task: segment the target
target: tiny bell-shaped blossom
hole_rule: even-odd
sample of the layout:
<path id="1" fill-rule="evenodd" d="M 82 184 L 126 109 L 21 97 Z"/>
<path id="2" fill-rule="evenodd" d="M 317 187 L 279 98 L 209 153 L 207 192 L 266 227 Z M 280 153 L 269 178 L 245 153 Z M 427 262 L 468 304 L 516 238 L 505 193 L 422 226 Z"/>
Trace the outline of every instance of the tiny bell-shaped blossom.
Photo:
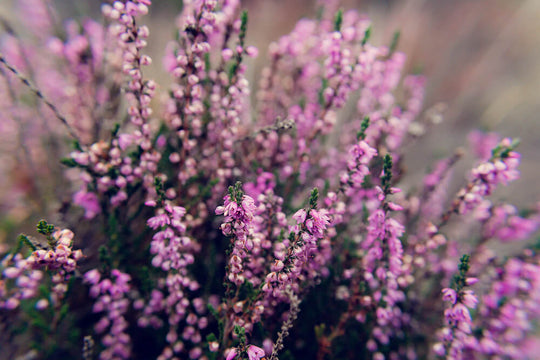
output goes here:
<path id="1" fill-rule="evenodd" d="M 259 347 L 253 345 L 249 345 L 246 350 L 247 355 L 249 360 L 259 360 L 265 356 L 265 353 L 263 349 Z M 227 354 L 226 360 L 231 360 L 236 359 L 239 352 L 237 348 L 232 348 Z"/>
<path id="2" fill-rule="evenodd" d="M 455 290 L 450 288 L 445 288 L 442 290 L 443 296 L 443 300 L 451 302 L 453 304 L 455 304 L 457 299 L 457 294 Z"/>
<path id="3" fill-rule="evenodd" d="M 236 348 L 232 348 L 227 354 L 226 360 L 233 360 L 236 356 L 238 354 L 238 350 Z"/>
<path id="4" fill-rule="evenodd" d="M 249 345 L 247 352 L 249 360 L 258 360 L 264 357 L 265 355 L 265 353 L 263 349 L 253 345 Z"/>

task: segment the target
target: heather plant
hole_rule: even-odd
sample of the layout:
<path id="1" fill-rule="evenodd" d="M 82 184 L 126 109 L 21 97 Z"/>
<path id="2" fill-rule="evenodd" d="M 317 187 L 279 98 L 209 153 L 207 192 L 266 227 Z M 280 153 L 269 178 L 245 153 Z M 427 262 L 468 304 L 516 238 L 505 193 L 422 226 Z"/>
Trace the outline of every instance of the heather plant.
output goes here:
<path id="1" fill-rule="evenodd" d="M 419 185 L 405 185 L 407 146 L 433 125 L 422 109 L 425 81 L 422 75 L 404 75 L 405 55 L 398 51 L 398 33 L 388 47 L 371 44 L 371 22 L 355 10 L 343 11 L 334 1 L 320 1 L 316 19 L 300 19 L 291 33 L 270 44 L 268 61 L 255 86 L 246 79 L 246 58 L 258 56 L 258 49 L 245 41 L 250 19 L 238 0 L 185 0 L 162 64 L 172 84 L 163 89 L 144 72 L 152 60 L 145 50 L 150 29 L 142 23 L 151 6 L 151 0 L 113 1 L 102 6 L 103 21 L 90 20 L 58 22 L 55 10 L 47 0 L 24 0 L 19 5 L 28 35 L 17 34 L 6 20 L 0 46 L 1 166 L 5 221 L 15 223 L 21 210 L 55 222 L 38 221 L 36 236 L 21 234 L 11 248 L 1 246 L 0 280 L 1 358 L 40 359 L 305 359 L 526 359 L 538 341 L 537 324 L 540 314 L 540 260 L 534 240 L 539 224 L 538 204 L 522 210 L 493 196 L 497 188 L 519 178 L 518 141 L 490 133 L 472 132 L 470 153 L 478 159 L 467 174 L 455 176 L 455 164 L 462 160 L 463 150 L 432 162 Z M 449 186 L 452 176 L 461 180 L 462 186 L 454 195 Z M 511 242 L 512 252 L 501 256 L 499 249 Z"/>

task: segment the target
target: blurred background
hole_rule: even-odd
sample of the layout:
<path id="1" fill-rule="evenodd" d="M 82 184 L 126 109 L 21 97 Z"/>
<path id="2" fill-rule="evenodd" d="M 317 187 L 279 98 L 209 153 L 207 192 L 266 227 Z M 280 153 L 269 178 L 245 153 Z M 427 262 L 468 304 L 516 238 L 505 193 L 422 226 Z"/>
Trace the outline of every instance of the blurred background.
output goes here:
<path id="1" fill-rule="evenodd" d="M 467 133 L 474 128 L 499 132 L 504 136 L 519 137 L 522 141 L 518 149 L 522 154 L 522 178 L 511 186 L 500 190 L 497 195 L 519 205 L 531 206 L 540 199 L 539 170 L 540 154 L 540 33 L 540 0 L 355 0 L 341 2 L 344 9 L 355 8 L 371 17 L 373 30 L 371 42 L 377 45 L 389 45 L 396 30 L 401 33 L 398 49 L 408 55 L 407 72 L 423 73 L 427 78 L 425 108 L 445 108 L 443 122 L 430 130 L 407 150 L 411 155 L 407 159 L 411 184 L 420 179 L 424 170 L 434 159 L 450 153 L 458 147 L 467 145 Z M 253 89 L 257 83 L 257 75 L 267 61 L 267 49 L 270 42 L 291 31 L 298 18 L 315 16 L 317 7 L 315 0 L 246 0 L 242 4 L 250 13 L 247 43 L 258 47 L 261 55 L 251 63 L 250 73 Z M 181 8 L 181 0 L 154 0 L 148 17 L 143 20 L 151 30 L 148 51 L 154 61 L 147 74 L 157 80 L 164 91 L 169 80 L 161 69 L 161 60 L 167 41 L 174 37 L 176 15 Z M 60 18 L 99 16 L 100 0 L 49 0 L 57 6 Z M 17 27 L 17 7 L 28 0 L 0 0 L 0 16 Z M 463 174 L 471 164 L 464 161 L 456 174 Z M 463 178 L 459 175 L 455 187 L 459 186 Z"/>

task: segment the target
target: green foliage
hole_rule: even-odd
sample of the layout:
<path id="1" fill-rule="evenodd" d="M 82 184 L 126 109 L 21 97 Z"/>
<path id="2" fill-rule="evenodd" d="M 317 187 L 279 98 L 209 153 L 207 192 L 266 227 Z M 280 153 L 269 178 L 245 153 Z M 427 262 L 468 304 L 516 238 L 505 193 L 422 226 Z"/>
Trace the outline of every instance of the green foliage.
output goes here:
<path id="1" fill-rule="evenodd" d="M 383 175 L 381 178 L 381 184 L 383 188 L 383 190 L 385 194 L 389 194 L 391 185 L 392 177 L 392 171 L 393 165 L 392 158 L 390 154 L 386 154 L 384 157 L 383 162 Z"/>
<path id="2" fill-rule="evenodd" d="M 244 193 L 242 188 L 242 184 L 239 180 L 234 186 L 229 186 L 228 190 L 231 201 L 232 201 L 236 202 L 240 206 L 244 197 Z"/>
<path id="3" fill-rule="evenodd" d="M 37 229 L 38 233 L 42 234 L 46 236 L 50 236 L 54 231 L 54 225 L 50 224 L 49 224 L 44 220 L 40 220 L 37 225 Z"/>
<path id="4" fill-rule="evenodd" d="M 65 158 L 63 158 L 59 161 L 64 165 L 71 168 L 76 167 L 80 166 L 79 165 L 74 159 L 67 157 Z"/>
<path id="5" fill-rule="evenodd" d="M 310 208 L 312 208 L 313 209 L 317 207 L 318 197 L 319 199 L 319 193 L 318 188 L 313 188 L 309 199 Z"/>
<path id="6" fill-rule="evenodd" d="M 18 237 L 18 243 L 16 248 L 15 249 L 14 254 L 18 253 L 21 249 L 23 245 L 25 245 L 29 247 L 32 251 L 36 251 L 38 249 L 37 248 L 34 244 L 26 235 L 20 234 Z"/>
<path id="7" fill-rule="evenodd" d="M 372 30 L 371 26 L 369 26 L 366 30 L 363 38 L 361 43 L 363 47 L 364 47 L 369 40 L 370 39 Z"/>
<path id="8" fill-rule="evenodd" d="M 324 78 L 322 78 L 321 83 L 321 88 L 319 89 L 318 96 L 318 101 L 321 106 L 324 107 L 326 106 L 326 102 L 324 96 L 324 91 L 328 86 L 328 79 Z"/>
<path id="9" fill-rule="evenodd" d="M 240 45 L 243 46 L 247 30 L 248 17 L 248 13 L 247 10 L 243 10 L 240 17 L 241 21 L 240 31 L 239 33 Z"/>
<path id="10" fill-rule="evenodd" d="M 520 143 L 520 139 L 514 139 L 510 145 L 511 146 L 505 146 L 500 144 L 495 147 L 492 151 L 492 159 L 490 160 L 494 160 L 498 158 L 502 158 L 503 159 L 508 157 L 511 151 L 515 150 L 519 145 Z"/>
<path id="11" fill-rule="evenodd" d="M 343 20 L 343 9 L 339 9 L 336 13 L 334 20 L 334 30 L 338 32 L 342 29 L 341 28 Z"/>
<path id="12" fill-rule="evenodd" d="M 389 48 L 389 56 L 391 56 L 396 50 L 398 46 L 401 34 L 400 31 L 396 31 L 393 35 L 392 41 Z"/>
<path id="13" fill-rule="evenodd" d="M 155 189 L 157 194 L 159 204 L 162 204 L 165 199 L 165 195 L 164 186 L 162 179 L 158 177 L 155 177 L 154 182 Z"/>
<path id="14" fill-rule="evenodd" d="M 460 259 L 460 263 L 458 267 L 459 273 L 459 274 L 454 275 L 454 276 L 451 283 L 451 288 L 453 288 L 458 294 L 466 285 L 466 276 L 468 271 L 470 267 L 469 260 L 470 262 L 470 256 L 466 254 L 464 254 Z"/>
<path id="15" fill-rule="evenodd" d="M 365 116 L 363 120 L 362 119 L 361 127 L 360 131 L 357 134 L 357 139 L 360 140 L 365 140 L 365 136 L 366 136 L 365 132 L 369 126 L 370 122 L 370 120 L 369 116 Z"/>

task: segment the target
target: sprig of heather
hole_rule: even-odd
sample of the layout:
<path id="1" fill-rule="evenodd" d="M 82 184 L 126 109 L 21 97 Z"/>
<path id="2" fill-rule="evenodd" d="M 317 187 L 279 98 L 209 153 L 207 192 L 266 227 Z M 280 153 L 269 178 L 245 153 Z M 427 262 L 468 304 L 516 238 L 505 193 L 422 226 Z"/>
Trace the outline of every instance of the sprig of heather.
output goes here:
<path id="1" fill-rule="evenodd" d="M 255 245 L 251 251 L 250 258 L 245 270 L 250 281 L 254 286 L 260 286 L 274 261 L 273 250 L 280 246 L 280 238 L 284 236 L 284 231 L 287 227 L 287 219 L 282 207 L 285 200 L 275 193 L 276 182 L 273 174 L 262 172 L 257 178 L 256 183 L 248 183 L 244 186 L 247 194 L 255 199 L 255 208 L 253 222 L 253 229 L 252 238 Z M 256 318 L 251 322 L 256 323 Z M 267 311 L 270 308 L 265 307 Z"/>
<path id="2" fill-rule="evenodd" d="M 126 316 L 130 306 L 130 301 L 128 295 L 131 289 L 131 276 L 116 269 L 112 269 L 109 277 L 101 273 L 96 268 L 87 272 L 84 276 L 84 281 L 90 285 L 89 295 L 96 300 L 93 306 L 93 313 L 105 313 L 97 323 L 94 328 L 98 334 L 103 334 L 108 331 L 102 338 L 102 343 L 104 350 L 100 352 L 99 358 L 103 360 L 111 360 L 128 359 L 131 355 L 131 338 L 127 332 L 128 324 Z"/>
<path id="3" fill-rule="evenodd" d="M 136 18 L 147 13 L 151 0 L 131 0 L 124 3 L 116 0 L 112 5 L 103 5 L 102 10 L 104 15 L 116 23 L 109 29 L 110 33 L 118 39 L 118 45 L 122 49 L 123 57 L 122 69 L 128 80 L 128 91 L 126 97 L 128 101 L 128 112 L 131 122 L 140 130 L 135 132 L 132 140 L 136 145 L 140 146 L 142 150 L 147 151 L 152 147 L 150 136 L 149 121 L 152 111 L 150 104 L 156 85 L 153 81 L 143 81 L 142 66 L 151 65 L 151 59 L 148 55 L 142 54 L 142 50 L 146 47 L 149 31 L 146 26 L 137 26 Z"/>
<path id="4" fill-rule="evenodd" d="M 245 319 L 243 315 L 245 300 L 239 298 L 240 288 L 248 284 L 252 287 L 260 281 L 248 269 L 248 264 L 251 260 L 251 254 L 255 246 L 261 244 L 256 244 L 253 238 L 254 227 L 253 223 L 254 213 L 256 209 L 254 201 L 252 197 L 244 193 L 241 183 L 237 182 L 234 186 L 229 186 L 229 194 L 224 197 L 224 205 L 216 208 L 216 214 L 226 216 L 221 226 L 222 233 L 230 239 L 227 255 L 225 282 L 225 302 L 221 305 L 224 312 L 225 322 L 221 335 L 223 339 L 222 346 L 226 346 L 229 336 L 233 336 L 233 330 L 238 327 L 242 329 L 245 338 L 245 333 L 251 333 L 253 324 L 250 318 Z M 264 307 L 254 306 L 258 310 L 254 316 L 260 316 Z"/>
<path id="5" fill-rule="evenodd" d="M 176 132 L 177 137 L 169 139 L 174 150 L 168 160 L 180 167 L 176 178 L 182 184 L 202 173 L 206 179 L 213 179 L 214 191 L 209 194 L 210 200 L 209 207 L 214 207 L 218 199 L 217 195 L 224 191 L 233 176 L 232 170 L 237 164 L 233 149 L 235 139 L 240 136 L 240 125 L 246 121 L 249 101 L 249 85 L 244 75 L 245 71 L 244 56 L 256 56 L 258 50 L 245 44 L 247 17 L 245 12 L 238 18 L 239 2 L 196 1 L 187 4 L 179 18 L 179 40 L 169 45 L 165 61 L 168 69 L 177 80 L 170 91 L 171 96 L 167 103 L 165 117 L 171 129 Z"/>
<path id="6" fill-rule="evenodd" d="M 238 291 L 227 302 L 224 309 L 228 309 L 229 323 L 243 328 L 247 334 L 252 334 L 255 325 L 262 321 L 263 316 L 269 318 L 276 312 L 276 305 L 264 298 L 261 289 L 266 274 L 278 264 L 272 252 L 281 245 L 280 240 L 287 225 L 286 215 L 282 211 L 283 199 L 274 193 L 276 183 L 273 175 L 268 173 L 261 173 L 257 179 L 256 183 L 247 183 L 244 187 L 248 196 L 257 198 L 253 212 L 253 219 L 249 226 L 248 241 L 253 245 L 247 253 L 247 260 L 242 263 L 242 273 L 246 282 L 240 285 L 241 296 Z"/>
<path id="7" fill-rule="evenodd" d="M 358 241 L 357 250 L 359 256 L 341 257 L 346 265 L 341 276 L 337 280 L 348 284 L 347 288 L 340 286 L 336 292 L 336 298 L 347 302 L 347 308 L 342 314 L 337 324 L 327 334 L 321 324 L 318 330 L 319 354 L 320 359 L 331 352 L 332 345 L 335 339 L 344 335 L 351 318 L 371 328 L 371 336 L 366 343 L 368 351 L 376 358 L 381 358 L 387 350 L 391 338 L 402 336 L 401 330 L 409 320 L 407 315 L 401 313 L 401 304 L 405 299 L 404 289 L 411 283 L 411 268 L 403 264 L 403 246 L 400 239 L 404 232 L 404 225 L 389 215 L 393 212 L 401 210 L 401 206 L 389 201 L 388 196 L 400 192 L 399 188 L 392 187 L 392 160 L 390 154 L 383 157 L 383 168 L 380 176 L 374 178 L 371 160 L 376 157 L 377 151 L 369 146 L 364 140 L 368 122 L 365 118 L 361 130 L 358 134 L 359 144 L 352 147 L 349 153 L 348 173 L 343 173 L 341 191 L 353 198 L 363 196 L 360 192 L 365 190 L 367 176 L 378 185 L 372 185 L 375 191 L 375 196 L 369 195 L 365 198 L 373 202 L 365 220 L 367 224 L 365 230 L 366 234 Z M 334 197 L 326 199 L 328 203 L 336 202 Z M 390 353 L 392 357 L 398 353 Z M 346 211 L 352 211 L 347 206 Z M 374 314 L 373 318 L 367 314 Z"/>
<path id="8" fill-rule="evenodd" d="M 140 163 L 134 168 L 134 173 L 141 177 L 147 191 L 152 194 L 154 182 L 154 175 L 157 169 L 157 163 L 162 156 L 153 148 L 152 139 L 152 134 L 149 123 L 152 112 L 150 104 L 156 88 L 156 83 L 152 80 L 144 80 L 141 67 L 151 65 L 151 59 L 147 54 L 142 54 L 142 50 L 146 47 L 149 31 L 147 26 L 139 26 L 136 22 L 137 17 L 147 14 L 148 8 L 151 4 L 151 0 L 134 0 L 124 3 L 117 1 L 110 7 L 106 5 L 102 8 L 104 15 L 118 22 L 110 28 L 111 33 L 119 39 L 118 43 L 123 52 L 123 62 L 122 69 L 128 78 L 128 91 L 126 95 L 130 120 L 137 128 L 131 135 L 124 135 L 125 142 L 131 142 L 141 150 Z M 138 169 L 141 174 L 137 174 Z"/>
<path id="9" fill-rule="evenodd" d="M 350 146 L 347 153 L 346 164 L 346 171 L 342 170 L 339 176 L 340 186 L 337 192 L 329 192 L 325 200 L 325 204 L 329 207 L 332 219 L 334 225 L 351 220 L 354 215 L 366 212 L 367 208 L 377 207 L 379 203 L 376 197 L 374 187 L 369 185 L 372 174 L 370 168 L 373 159 L 377 157 L 378 151 L 365 141 L 366 133 L 370 123 L 369 117 L 365 117 L 362 122 L 360 130 L 357 134 L 357 142 Z"/>
<path id="10" fill-rule="evenodd" d="M 259 360 L 264 358 L 265 354 L 264 350 L 254 345 L 248 345 L 246 336 L 244 328 L 236 326 L 234 330 L 235 334 L 239 340 L 239 345 L 233 348 L 227 349 L 226 354 L 226 360 L 242 359 L 255 360 Z"/>
<path id="11" fill-rule="evenodd" d="M 253 248 L 254 244 L 252 237 L 253 227 L 252 223 L 255 207 L 254 199 L 244 193 L 239 182 L 233 187 L 229 187 L 229 193 L 224 199 L 224 205 L 216 208 L 216 214 L 225 216 L 224 222 L 221 226 L 221 230 L 224 235 L 231 237 L 231 242 L 230 253 L 228 257 L 227 273 L 226 280 L 238 287 L 246 281 L 252 281 L 244 276 L 244 267 Z"/>
<path id="12" fill-rule="evenodd" d="M 111 5 L 104 5 L 101 12 L 114 22 L 109 28 L 108 34 L 117 39 L 117 45 L 122 55 L 122 70 L 128 79 L 126 97 L 130 122 L 135 126 L 135 130 L 128 132 L 121 132 L 119 124 L 112 130 L 110 142 L 99 141 L 86 148 L 79 148 L 70 154 L 71 158 L 67 165 L 76 166 L 82 169 L 81 178 L 83 182 L 80 189 L 74 196 L 74 202 L 85 209 L 87 218 L 92 218 L 102 211 L 100 198 L 105 197 L 112 206 L 116 207 L 127 200 L 130 188 L 140 181 L 145 189 L 149 198 L 155 197 L 154 188 L 154 180 L 157 173 L 157 165 L 162 155 L 156 150 L 149 121 L 152 114 L 150 104 L 155 92 L 156 84 L 153 80 L 143 80 L 142 67 L 151 64 L 151 58 L 141 52 L 146 46 L 149 33 L 148 27 L 137 25 L 136 18 L 147 13 L 151 2 L 147 0 L 138 0 L 124 2 L 116 1 Z M 136 147 L 135 156 L 128 153 L 129 147 Z"/>
<path id="13" fill-rule="evenodd" d="M 20 254 L 14 255 L 10 254 L 4 258 L 0 264 L 2 269 L 0 280 L 0 309 L 14 310 L 19 307 L 21 300 L 34 298 L 38 293 L 38 288 L 43 277 L 43 272 L 38 270 L 30 270 L 27 260 Z M 43 299 L 38 308 L 46 308 L 49 303 L 47 299 Z"/>
<path id="14" fill-rule="evenodd" d="M 168 320 L 168 330 L 166 338 L 168 345 L 163 350 L 158 359 L 170 359 L 185 353 L 192 359 L 198 358 L 202 353 L 201 345 L 202 337 L 201 333 L 208 324 L 208 320 L 205 316 L 205 302 L 200 298 L 192 296 L 201 287 L 191 274 L 188 268 L 194 263 L 196 254 L 200 251 L 200 245 L 186 234 L 186 226 L 184 218 L 186 213 L 185 207 L 174 206 L 164 199 L 163 190 L 159 186 L 157 190 L 159 201 L 148 201 L 147 205 L 155 207 L 155 216 L 148 219 L 147 225 L 155 231 L 150 244 L 150 252 L 153 256 L 151 263 L 155 267 L 166 272 L 166 276 L 158 282 L 158 287 L 151 291 L 151 296 L 146 305 L 142 299 L 137 300 L 134 306 L 144 312 L 137 322 L 141 327 L 151 326 L 158 328 L 164 325 L 159 315 L 164 312 Z"/>
<path id="15" fill-rule="evenodd" d="M 362 260 L 362 271 L 369 290 L 368 294 L 376 317 L 371 339 L 367 343 L 368 349 L 373 352 L 375 356 L 380 356 L 380 347 L 387 345 L 392 337 L 399 336 L 399 330 L 407 320 L 402 314 L 399 305 L 406 298 L 403 290 L 408 284 L 405 276 L 403 264 L 403 246 L 400 238 L 404 232 L 404 226 L 395 219 L 389 216 L 391 212 L 402 210 L 402 207 L 388 200 L 389 195 L 402 191 L 391 186 L 392 178 L 392 159 L 389 155 L 385 155 L 381 177 L 381 186 L 377 188 L 379 193 L 380 206 L 368 218 L 367 232 L 364 240 L 360 243 L 360 247 L 366 252 Z M 364 318 L 360 316 L 357 320 L 364 323 Z"/>
<path id="16" fill-rule="evenodd" d="M 450 210 L 443 214 L 442 219 L 442 223 L 447 222 L 453 212 L 462 215 L 470 212 L 480 205 L 485 197 L 491 195 L 498 185 L 502 184 L 506 185 L 510 182 L 516 180 L 519 176 L 518 166 L 520 161 L 520 154 L 514 151 L 519 142 L 505 137 L 493 150 L 491 158 L 477 166 L 470 172 L 468 185 L 458 192 Z"/>
<path id="17" fill-rule="evenodd" d="M 483 354 L 490 357 L 497 356 L 513 359 L 520 359 L 527 358 L 530 350 L 526 344 L 527 334 L 531 329 L 535 320 L 540 317 L 540 281 L 539 276 L 540 266 L 537 255 L 530 250 L 526 250 L 523 256 L 509 259 L 501 266 L 496 268 L 495 277 L 491 283 L 490 288 L 482 297 L 477 313 L 472 325 L 475 340 L 470 342 L 465 354 Z"/>
<path id="18" fill-rule="evenodd" d="M 232 23 L 232 30 L 238 38 L 236 44 L 229 42 L 228 44 L 224 41 L 220 56 L 220 64 L 216 70 L 209 70 L 208 77 L 213 83 L 208 97 L 210 104 L 208 113 L 214 121 L 208 122 L 207 131 L 211 142 L 217 144 L 216 152 L 213 156 L 219 168 L 215 171 L 224 174 L 218 177 L 220 182 L 216 185 L 216 189 L 224 188 L 226 183 L 225 178 L 231 178 L 233 168 L 238 166 L 238 159 L 235 155 L 235 141 L 242 133 L 242 127 L 249 118 L 249 106 L 250 92 L 249 83 L 245 75 L 247 69 L 243 59 L 247 56 L 252 58 L 258 55 L 257 47 L 245 45 L 245 39 L 248 21 L 248 13 L 244 10 L 238 19 Z M 221 12 L 230 13 L 238 12 L 231 4 L 227 4 L 229 8 Z"/>
<path id="19" fill-rule="evenodd" d="M 309 204 L 305 209 L 298 210 L 292 217 L 297 223 L 290 228 L 289 237 L 275 247 L 274 255 L 276 260 L 272 266 L 271 272 L 267 274 L 261 290 L 265 293 L 265 297 L 272 297 L 285 302 L 288 298 L 285 291 L 288 287 L 295 293 L 299 293 L 304 282 L 311 280 L 325 273 L 324 269 L 327 249 L 330 245 L 329 241 L 324 241 L 329 219 L 326 209 L 317 209 L 318 191 L 315 187 L 311 193 Z"/>
<path id="20" fill-rule="evenodd" d="M 8 254 L 2 261 L 2 274 L 0 280 L 0 308 L 12 310 L 18 307 L 22 300 L 30 299 L 39 296 L 43 296 L 36 303 L 36 309 L 43 310 L 51 304 L 56 307 L 62 305 L 63 298 L 68 289 L 68 281 L 73 275 L 77 267 L 77 262 L 83 257 L 82 250 L 72 250 L 74 233 L 68 229 L 55 230 L 55 226 L 42 220 L 37 225 L 38 232 L 46 237 L 47 245 L 43 246 L 24 235 L 20 234 L 18 248 L 14 254 Z M 38 287 L 49 277 L 52 284 L 50 295 L 44 297 L 42 292 L 38 292 Z M 19 252 L 23 246 L 27 246 L 34 251 L 26 258 Z"/>
<path id="21" fill-rule="evenodd" d="M 340 181 L 342 185 L 346 185 L 351 188 L 356 189 L 362 188 L 366 177 L 371 174 L 369 166 L 372 159 L 378 155 L 378 151 L 371 146 L 365 140 L 365 132 L 369 124 L 369 118 L 365 118 L 363 124 L 362 129 L 358 135 L 360 138 L 357 144 L 350 147 L 348 154 L 347 168 L 349 172 L 343 173 L 340 177 Z"/>
<path id="22" fill-rule="evenodd" d="M 468 348 L 475 340 L 472 334 L 472 318 L 469 310 L 477 307 L 478 299 L 473 290 L 465 289 L 479 280 L 475 278 L 467 277 L 467 273 L 469 270 L 469 264 L 470 256 L 464 255 L 460 258 L 459 273 L 455 275 L 452 281 L 451 287 L 442 289 L 443 296 L 443 300 L 449 303 L 449 307 L 444 311 L 445 326 L 439 330 L 438 337 L 440 341 L 433 345 L 433 350 L 436 355 L 449 359 L 454 359 L 458 360 L 464 358 L 464 350 Z"/>
<path id="23" fill-rule="evenodd" d="M 517 242 L 529 239 L 537 230 L 539 226 L 535 213 L 528 217 L 523 217 L 518 214 L 518 210 L 515 206 L 505 203 L 498 205 L 494 205 L 489 201 L 484 201 L 475 209 L 474 214 L 475 218 L 482 222 L 482 241 L 494 238 L 504 242 Z"/>
<path id="24" fill-rule="evenodd" d="M 165 60 L 165 67 L 177 80 L 172 86 L 169 98 L 165 108 L 165 118 L 169 126 L 178 136 L 178 151 L 173 152 L 169 158 L 173 164 L 179 164 L 181 168 L 177 176 L 181 184 L 185 184 L 188 179 L 196 175 L 196 160 L 191 153 L 197 150 L 197 137 L 201 136 L 203 131 L 203 121 L 205 89 L 201 82 L 206 78 L 206 68 L 205 55 L 209 55 L 212 46 L 204 38 L 219 33 L 215 15 L 213 11 L 217 2 L 195 1 L 187 5 L 178 19 L 179 25 L 179 41 L 169 44 Z"/>

